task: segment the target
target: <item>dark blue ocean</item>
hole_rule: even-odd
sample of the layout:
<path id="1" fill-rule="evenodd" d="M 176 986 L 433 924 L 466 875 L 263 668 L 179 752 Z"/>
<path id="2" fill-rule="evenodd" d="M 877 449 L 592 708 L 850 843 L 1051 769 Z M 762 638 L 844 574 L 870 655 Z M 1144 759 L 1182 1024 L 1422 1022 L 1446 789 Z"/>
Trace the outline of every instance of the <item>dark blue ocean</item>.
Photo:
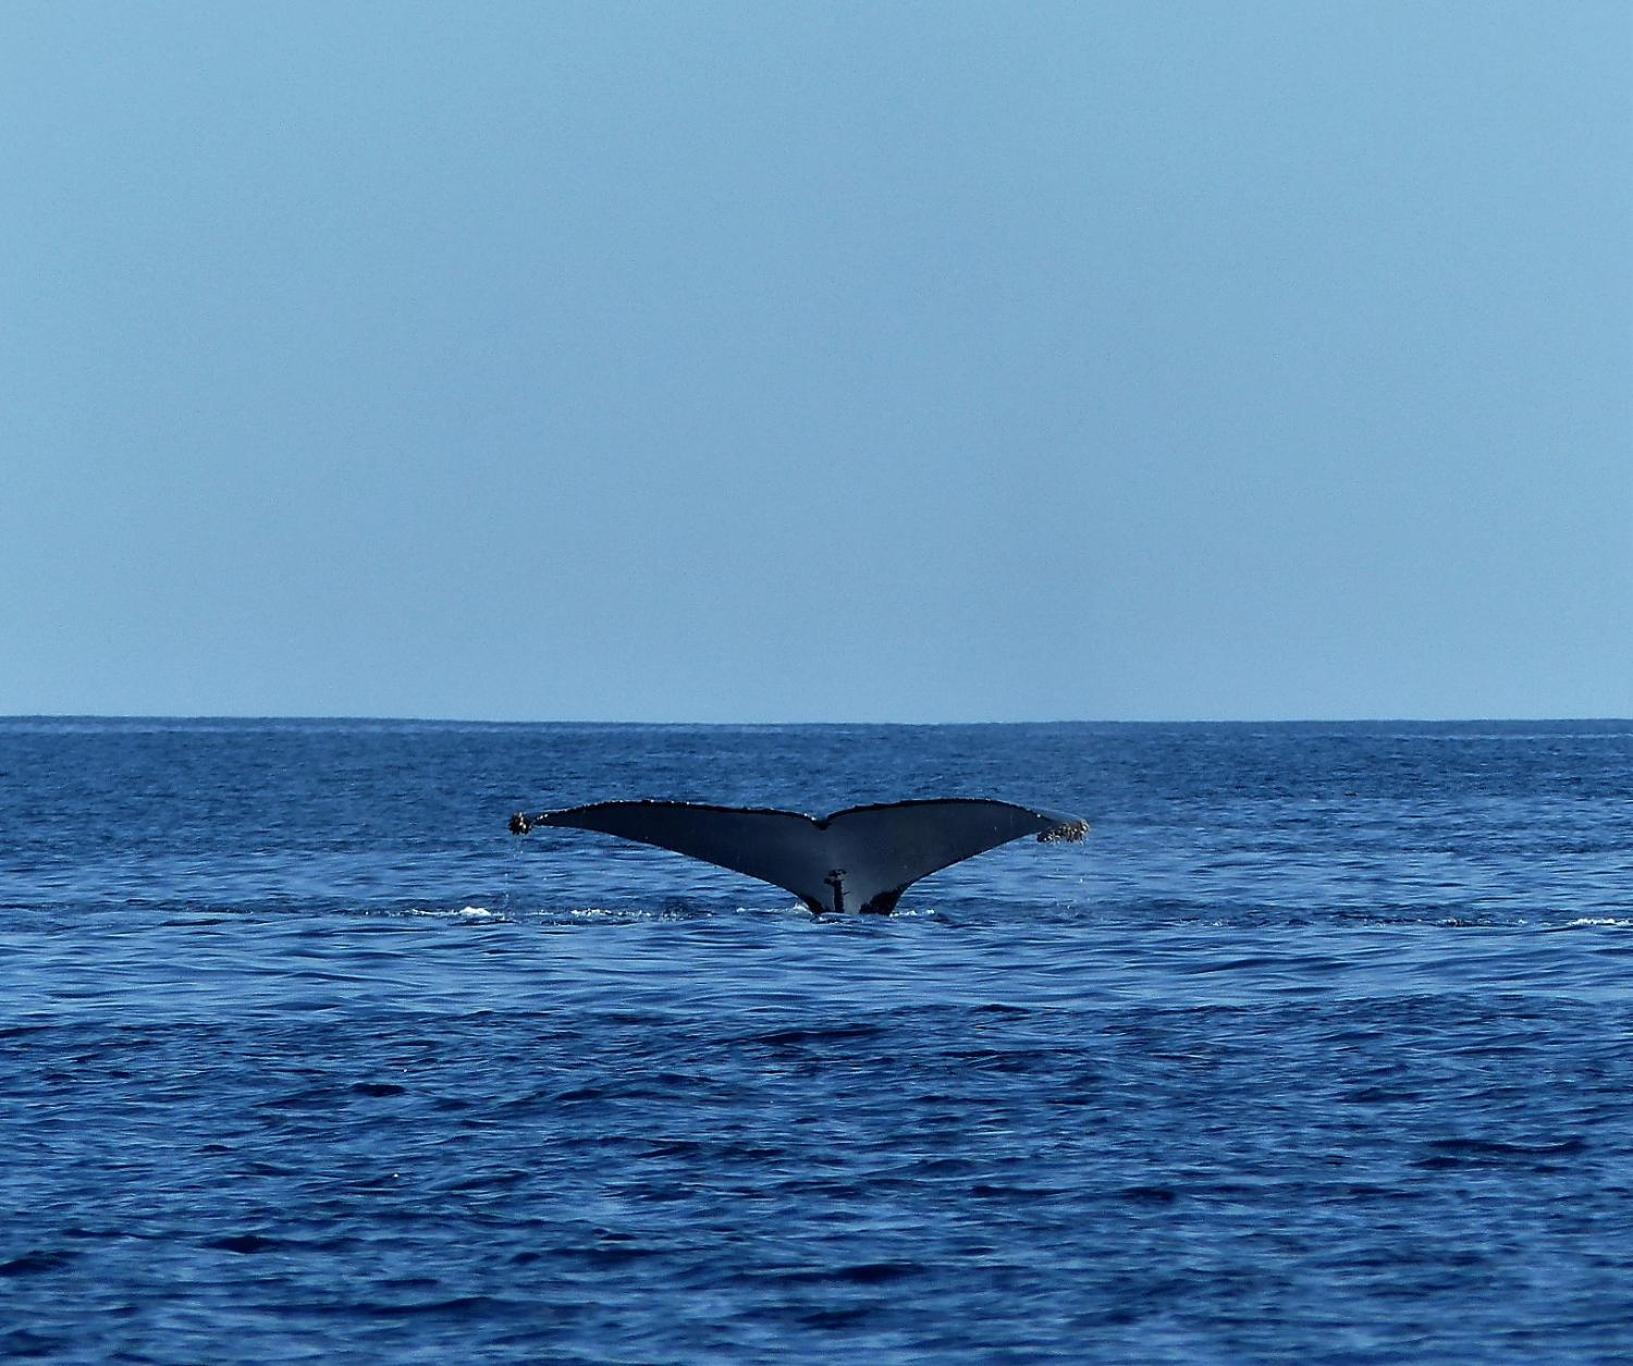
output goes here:
<path id="1" fill-rule="evenodd" d="M 20 719 L 0 722 L 0 1356 L 86 1362 L 445 1361 L 1609 1361 L 1633 1358 L 1633 723 L 758 728 Z M 815 918 L 780 891 L 659 851 L 570 830 L 509 836 L 508 814 L 613 797 L 662 796 L 809 810 L 927 795 L 999 795 L 1083 814 L 1095 828 L 1083 845 L 1010 845 L 916 884 L 895 917 Z"/>

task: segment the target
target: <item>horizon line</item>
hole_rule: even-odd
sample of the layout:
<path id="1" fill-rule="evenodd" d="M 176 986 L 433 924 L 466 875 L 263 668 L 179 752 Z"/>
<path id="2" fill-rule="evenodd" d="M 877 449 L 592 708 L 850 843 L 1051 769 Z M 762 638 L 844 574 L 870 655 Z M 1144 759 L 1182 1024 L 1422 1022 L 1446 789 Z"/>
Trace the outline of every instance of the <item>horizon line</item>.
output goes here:
<path id="1" fill-rule="evenodd" d="M 930 720 L 878 719 L 770 719 L 730 720 L 582 717 L 518 718 L 388 715 L 356 713 L 290 713 L 212 712 L 198 713 L 94 712 L 21 712 L 0 714 L 0 723 L 90 721 L 123 722 L 356 723 L 465 726 L 550 726 L 680 728 L 890 727 L 913 728 L 990 726 L 1035 726 L 1336 725 L 1633 724 L 1633 718 L 1610 715 L 1407 715 L 1391 714 L 1332 716 L 1099 717 L 1012 718 L 1008 719 L 949 718 Z"/>

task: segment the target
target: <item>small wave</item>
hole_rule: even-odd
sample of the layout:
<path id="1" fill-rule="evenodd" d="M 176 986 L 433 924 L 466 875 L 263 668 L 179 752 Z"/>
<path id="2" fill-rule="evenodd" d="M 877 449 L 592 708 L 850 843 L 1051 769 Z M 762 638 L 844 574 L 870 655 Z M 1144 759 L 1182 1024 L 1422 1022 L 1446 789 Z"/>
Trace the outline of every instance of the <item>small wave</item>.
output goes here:
<path id="1" fill-rule="evenodd" d="M 408 910 L 407 915 L 424 917 L 462 920 L 502 920 L 507 918 L 504 913 L 480 906 L 468 905 L 458 908 L 431 908 L 415 907 Z"/>
<path id="2" fill-rule="evenodd" d="M 595 905 L 572 907 L 540 907 L 528 913 L 547 924 L 559 926 L 589 923 L 625 924 L 682 921 L 701 921 L 733 917 L 775 917 L 796 916 L 806 919 L 812 918 L 809 911 L 801 905 L 726 906 L 676 901 L 666 905 L 633 905 L 615 906 Z"/>
<path id="3" fill-rule="evenodd" d="M 1609 916 L 1591 916 L 1576 918 L 1547 928 L 1551 930 L 1561 930 L 1583 928 L 1633 928 L 1633 918 Z"/>
<path id="4" fill-rule="evenodd" d="M 529 914 L 540 923 L 555 928 L 582 925 L 627 925 L 699 919 L 710 913 L 681 905 L 665 907 L 607 906 L 590 905 L 574 907 L 544 907 L 536 909 Z"/>
<path id="5" fill-rule="evenodd" d="M 1431 1170 L 1441 1170 L 1479 1166 L 1528 1166 L 1539 1169 L 1551 1165 L 1552 1160 L 1578 1156 L 1587 1150 L 1588 1144 L 1581 1136 L 1571 1135 L 1555 1141 L 1521 1142 L 1459 1137 L 1432 1140 L 1427 1145 L 1428 1152 L 1416 1159 L 1414 1166 Z"/>
<path id="6" fill-rule="evenodd" d="M 612 907 L 597 907 L 572 908 L 560 913 L 569 921 L 623 921 L 647 918 L 641 912 Z"/>
<path id="7" fill-rule="evenodd" d="M 38 1274 L 60 1270 L 74 1261 L 75 1254 L 64 1250 L 43 1250 L 35 1249 L 0 1264 L 0 1279 Z"/>

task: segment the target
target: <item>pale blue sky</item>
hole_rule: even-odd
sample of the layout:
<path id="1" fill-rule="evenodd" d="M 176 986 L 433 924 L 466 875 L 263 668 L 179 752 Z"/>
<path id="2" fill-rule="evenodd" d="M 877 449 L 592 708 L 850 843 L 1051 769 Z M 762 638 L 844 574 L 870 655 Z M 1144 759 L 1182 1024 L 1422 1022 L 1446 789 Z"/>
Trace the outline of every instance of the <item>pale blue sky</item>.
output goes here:
<path id="1" fill-rule="evenodd" d="M 1633 716 L 1633 10 L 1619 0 L 1534 3 L 806 4 L 7 4 L 0 32 L 0 711 L 681 720 Z"/>

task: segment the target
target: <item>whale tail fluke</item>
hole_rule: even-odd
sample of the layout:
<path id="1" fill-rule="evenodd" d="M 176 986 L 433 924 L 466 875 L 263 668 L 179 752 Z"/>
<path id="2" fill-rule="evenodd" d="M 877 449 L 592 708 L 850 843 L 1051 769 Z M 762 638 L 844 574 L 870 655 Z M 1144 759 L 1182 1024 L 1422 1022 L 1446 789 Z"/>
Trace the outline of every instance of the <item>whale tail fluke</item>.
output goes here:
<path id="1" fill-rule="evenodd" d="M 1089 827 L 1080 817 L 995 800 L 947 798 L 852 807 L 821 819 L 787 811 L 666 801 L 612 801 L 530 815 L 518 812 L 509 820 L 511 833 L 524 835 L 541 826 L 571 827 L 599 832 L 677 852 L 782 887 L 820 914 L 852 910 L 889 913 L 908 885 L 940 869 L 1029 834 L 1042 842 L 1083 840 Z"/>

